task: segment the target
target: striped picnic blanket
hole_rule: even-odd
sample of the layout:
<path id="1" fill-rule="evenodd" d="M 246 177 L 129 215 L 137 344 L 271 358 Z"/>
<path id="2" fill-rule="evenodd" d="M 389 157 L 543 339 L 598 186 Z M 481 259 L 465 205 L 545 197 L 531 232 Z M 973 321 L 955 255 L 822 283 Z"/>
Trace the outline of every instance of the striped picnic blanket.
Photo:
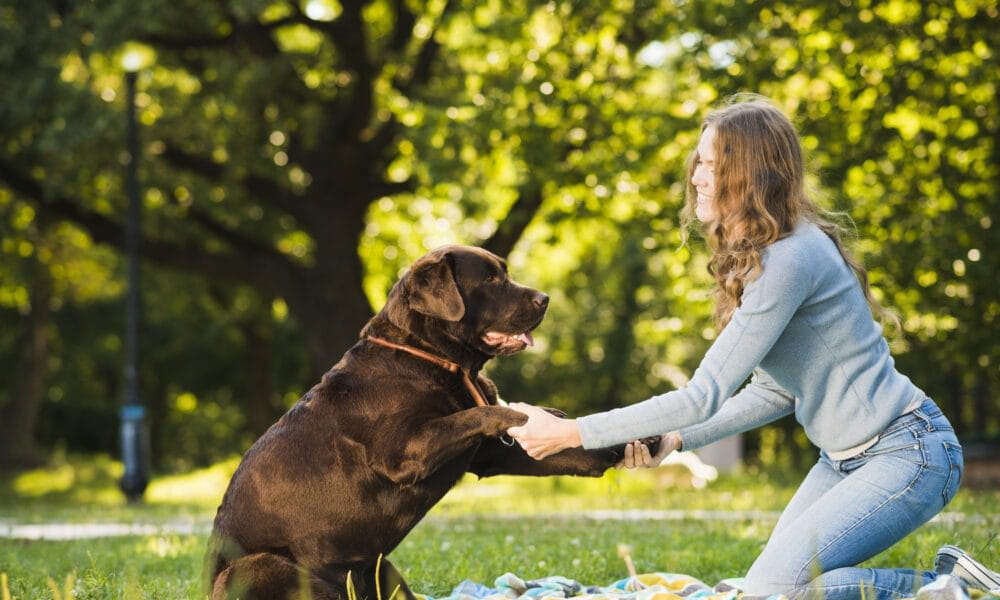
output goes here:
<path id="1" fill-rule="evenodd" d="M 588 586 L 574 580 L 558 576 L 526 581 L 511 573 L 507 573 L 497 578 L 491 587 L 467 579 L 454 588 L 449 596 L 435 598 L 423 595 L 424 600 L 541 600 L 563 598 L 573 598 L 579 600 L 738 600 L 743 577 L 726 579 L 711 587 L 696 578 L 687 575 L 655 572 L 622 579 L 606 586 Z M 917 594 L 916 600 L 1000 600 L 1000 596 L 975 590 L 967 591 L 950 576 L 942 575 L 934 582 L 923 587 Z M 772 596 L 767 600 L 784 600 L 785 596 Z"/>
<path id="2" fill-rule="evenodd" d="M 511 573 L 506 573 L 496 579 L 492 587 L 467 580 L 455 587 L 450 595 L 439 598 L 424 597 L 428 600 L 541 600 L 551 598 L 573 598 L 591 600 L 735 600 L 739 593 L 739 588 L 742 578 L 725 579 L 712 588 L 692 576 L 666 573 L 649 573 L 623 579 L 606 586 L 588 586 L 574 580 L 558 576 L 526 581 Z"/>

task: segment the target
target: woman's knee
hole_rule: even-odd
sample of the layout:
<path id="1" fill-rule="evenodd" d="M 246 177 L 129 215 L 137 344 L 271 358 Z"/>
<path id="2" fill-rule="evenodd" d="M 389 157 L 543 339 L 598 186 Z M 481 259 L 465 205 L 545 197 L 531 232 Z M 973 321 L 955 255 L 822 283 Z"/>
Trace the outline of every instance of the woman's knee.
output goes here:
<path id="1" fill-rule="evenodd" d="M 743 590 L 745 595 L 765 597 L 771 595 L 783 594 L 787 596 L 796 589 L 806 586 L 816 577 L 820 574 L 818 570 L 809 568 L 812 561 L 801 559 L 797 560 L 786 554 L 782 556 L 768 556 L 767 550 L 760 556 L 747 573 L 745 577 Z"/>

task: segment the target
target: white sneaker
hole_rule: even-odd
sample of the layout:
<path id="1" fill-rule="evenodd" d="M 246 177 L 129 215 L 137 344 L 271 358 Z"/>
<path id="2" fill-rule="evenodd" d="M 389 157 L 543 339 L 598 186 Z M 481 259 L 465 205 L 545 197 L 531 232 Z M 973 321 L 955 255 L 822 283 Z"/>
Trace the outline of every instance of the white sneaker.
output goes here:
<path id="1" fill-rule="evenodd" d="M 974 559 L 962 549 L 951 545 L 945 545 L 938 550 L 934 563 L 935 571 L 940 574 L 949 573 L 961 579 L 972 588 L 988 591 L 993 594 L 1000 594 L 1000 574 L 990 570 Z"/>
<path id="2" fill-rule="evenodd" d="M 934 581 L 921 587 L 918 591 L 916 596 L 916 600 L 969 600 L 969 596 L 966 583 L 956 576 L 949 574 L 940 574 Z"/>

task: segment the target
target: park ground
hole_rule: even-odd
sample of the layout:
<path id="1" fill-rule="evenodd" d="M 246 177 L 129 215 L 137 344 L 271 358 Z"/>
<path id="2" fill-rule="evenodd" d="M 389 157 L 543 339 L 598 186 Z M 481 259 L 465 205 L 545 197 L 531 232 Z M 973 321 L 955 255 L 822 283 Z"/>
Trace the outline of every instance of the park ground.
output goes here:
<path id="1" fill-rule="evenodd" d="M 560 574 L 589 584 L 607 584 L 628 575 L 617 548 L 628 544 L 639 572 L 659 571 L 691 574 L 709 583 L 744 573 L 765 542 L 776 517 L 793 492 L 800 476 L 778 469 L 744 469 L 697 488 L 681 466 L 638 472 L 613 471 L 599 479 L 498 477 L 479 481 L 472 477 L 462 481 L 390 556 L 417 592 L 442 597 L 465 578 L 489 584 L 508 571 L 528 579 Z M 118 523 L 151 525 L 151 531 L 136 535 L 55 541 L 0 538 L 0 595 L 16 599 L 199 598 L 201 565 L 212 515 L 238 458 L 188 473 L 154 478 L 143 505 L 126 505 L 115 485 L 122 466 L 108 457 L 54 457 L 51 467 L 0 478 L 0 535 L 22 525 Z M 931 568 L 936 548 L 945 543 L 956 543 L 972 551 L 987 564 L 1000 565 L 1000 491 L 962 489 L 944 513 L 865 565 Z"/>

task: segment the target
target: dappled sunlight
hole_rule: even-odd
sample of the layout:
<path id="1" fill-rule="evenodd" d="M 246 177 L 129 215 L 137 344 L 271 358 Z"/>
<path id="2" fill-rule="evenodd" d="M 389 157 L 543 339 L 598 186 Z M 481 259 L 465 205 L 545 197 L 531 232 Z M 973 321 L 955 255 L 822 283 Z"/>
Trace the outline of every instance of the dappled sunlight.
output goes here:
<path id="1" fill-rule="evenodd" d="M 563 476 L 543 477 L 498 476 L 480 479 L 469 473 L 439 503 L 430 514 L 440 516 L 506 514 L 531 514 L 586 510 L 774 511 L 782 508 L 790 498 L 799 476 L 781 469 L 766 470 L 747 468 L 721 474 L 702 488 L 698 487 L 690 470 L 682 465 L 665 465 L 655 469 L 624 470 L 612 469 L 599 478 Z M 77 515 L 69 520 L 100 520 L 142 517 L 156 519 L 181 512 L 191 517 L 208 518 L 213 514 L 240 459 L 233 457 L 190 472 L 154 477 L 147 489 L 143 505 L 128 505 L 118 488 L 122 464 L 101 455 L 92 457 L 70 456 L 49 467 L 28 471 L 0 481 L 0 504 L 33 514 L 29 507 L 48 507 L 49 520 L 59 519 L 62 514 Z M 960 492 L 951 507 L 967 509 L 973 500 Z M 984 492 L 976 498 L 988 497 L 1000 502 L 1000 492 Z"/>
<path id="2" fill-rule="evenodd" d="M 124 498 L 117 487 L 117 483 L 123 472 L 122 464 L 104 455 L 97 455 L 86 460 L 57 458 L 55 464 L 23 472 L 8 479 L 0 479 L 0 502 L 6 498 L 13 500 L 23 499 L 52 500 L 63 502 L 110 505 L 123 503 Z"/>
<path id="3" fill-rule="evenodd" d="M 238 456 L 188 473 L 155 478 L 150 484 L 146 493 L 146 501 L 152 503 L 183 504 L 202 504 L 215 507 L 219 504 L 231 477 L 241 460 Z"/>
<path id="4" fill-rule="evenodd" d="M 138 539 L 134 547 L 136 552 L 155 556 L 161 558 L 174 557 L 191 554 L 195 554 L 203 550 L 205 543 L 202 537 L 196 536 L 174 536 L 154 536 Z"/>
<path id="5" fill-rule="evenodd" d="M 16 508 L 19 519 L 34 522 L 41 520 L 61 520 L 68 514 L 71 521 L 87 521 L 115 519 L 130 521 L 137 517 L 147 519 L 178 514 L 178 510 L 190 516 L 207 516 L 218 504 L 239 461 L 239 456 L 218 462 L 208 467 L 179 474 L 153 477 L 146 491 L 143 504 L 128 504 L 118 485 L 123 472 L 122 463 L 105 455 L 88 456 L 54 457 L 51 465 L 0 478 L 0 506 Z"/>
<path id="6" fill-rule="evenodd" d="M 13 482 L 13 489 L 16 494 L 26 497 L 35 497 L 53 493 L 62 493 L 68 491 L 73 485 L 75 478 L 75 469 L 68 464 L 59 466 L 49 470 L 37 469 L 23 474 L 15 478 Z"/>
<path id="7" fill-rule="evenodd" d="M 473 475 L 466 475 L 457 486 L 448 493 L 432 511 L 431 515 L 514 514 L 562 513 L 567 511 L 618 510 L 715 511 L 775 511 L 784 506 L 794 489 L 790 484 L 769 483 L 767 473 L 740 471 L 724 474 L 714 481 L 702 482 L 694 477 L 689 469 L 680 465 L 666 465 L 656 469 L 624 470 L 612 469 L 599 478 L 562 476 L 541 478 L 510 476 L 492 477 L 480 480 Z"/>

